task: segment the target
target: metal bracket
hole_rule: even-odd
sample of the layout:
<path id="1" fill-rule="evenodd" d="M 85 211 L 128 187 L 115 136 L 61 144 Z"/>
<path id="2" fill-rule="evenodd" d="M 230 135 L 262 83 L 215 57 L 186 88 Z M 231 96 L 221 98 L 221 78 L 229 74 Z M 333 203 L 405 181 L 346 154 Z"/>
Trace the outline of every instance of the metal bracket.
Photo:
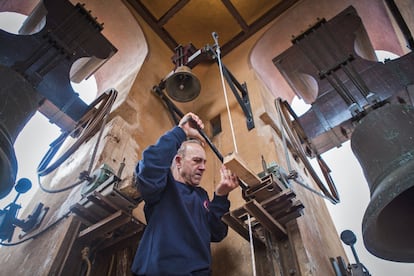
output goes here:
<path id="1" fill-rule="evenodd" d="M 234 76 L 223 63 L 222 65 L 223 75 L 242 109 L 242 110 L 246 117 L 246 122 L 248 130 L 250 130 L 255 127 L 249 98 L 248 93 L 247 86 L 245 82 L 240 84 Z M 190 56 L 187 60 L 186 65 L 192 68 L 197 65 L 197 64 L 206 60 L 215 60 L 220 67 L 219 60 L 215 51 L 212 46 L 207 44 L 206 46 L 200 49 Z"/>
<path id="2" fill-rule="evenodd" d="M 247 85 L 246 83 L 240 84 L 231 73 L 224 65 L 223 68 L 223 73 L 232 91 L 243 111 L 246 117 L 246 122 L 248 130 L 250 130 L 254 128 L 255 127 L 252 113 L 247 89 Z M 236 88 L 240 91 L 241 95 L 239 95 L 238 90 L 237 92 Z"/>
<path id="3" fill-rule="evenodd" d="M 237 100 L 246 118 L 246 122 L 248 130 L 252 130 L 255 126 L 252 113 L 246 82 L 240 84 L 234 76 L 224 64 L 222 64 L 223 75 Z M 211 56 L 214 59 L 218 62 L 218 59 L 216 53 L 210 45 L 206 45 L 205 49 Z"/>

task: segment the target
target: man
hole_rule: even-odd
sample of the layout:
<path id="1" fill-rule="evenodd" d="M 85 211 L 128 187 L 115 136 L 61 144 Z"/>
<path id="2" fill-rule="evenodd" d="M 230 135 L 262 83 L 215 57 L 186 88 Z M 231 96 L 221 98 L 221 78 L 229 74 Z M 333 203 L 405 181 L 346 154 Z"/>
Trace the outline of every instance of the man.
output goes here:
<path id="1" fill-rule="evenodd" d="M 136 169 L 137 185 L 145 202 L 144 210 L 147 221 L 147 225 L 137 251 L 131 270 L 137 275 L 210 275 L 211 256 L 210 247 L 210 242 L 219 242 L 227 235 L 228 227 L 221 221 L 221 217 L 229 211 L 230 203 L 227 197 L 230 191 L 234 190 L 238 185 L 237 177 L 222 165 L 221 171 L 221 182 L 217 185 L 212 201 L 210 201 L 207 192 L 199 186 L 203 174 L 205 170 L 206 158 L 205 152 L 201 142 L 202 138 L 197 129 L 205 127 L 198 116 L 192 113 L 187 113 L 181 120 L 178 125 L 160 137 L 156 144 L 148 147 L 143 153 L 143 158 L 138 164 Z"/>

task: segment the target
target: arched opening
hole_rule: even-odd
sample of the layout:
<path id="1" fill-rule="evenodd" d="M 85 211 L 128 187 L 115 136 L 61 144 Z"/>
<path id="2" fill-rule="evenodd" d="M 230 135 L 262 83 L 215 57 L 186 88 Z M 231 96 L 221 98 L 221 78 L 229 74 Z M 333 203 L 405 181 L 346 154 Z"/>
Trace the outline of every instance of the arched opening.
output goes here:
<path id="1" fill-rule="evenodd" d="M 394 53 L 384 50 L 375 50 L 375 53 L 379 62 L 383 62 L 383 63 L 389 60 L 393 60 L 399 58 L 400 56 Z"/>
<path id="2" fill-rule="evenodd" d="M 90 9 L 92 14 L 97 15 L 99 22 L 105 23 L 105 27 L 102 33 L 119 51 L 93 74 L 85 80 L 70 81 L 74 91 L 86 104 L 90 104 L 98 95 L 112 88 L 118 90 L 118 98 L 113 109 L 120 105 L 126 98 L 138 72 L 139 71 L 148 52 L 146 40 L 140 27 L 126 6 L 119 1 L 111 1 L 103 3 L 101 1 L 89 0 L 84 4 Z M 18 162 L 16 181 L 23 177 L 28 178 L 33 182 L 32 189 L 20 197 L 19 201 L 28 202 L 37 190 L 37 167 L 49 148 L 49 144 L 59 136 L 61 131 L 57 126 L 52 124 L 46 117 L 37 111 L 19 134 L 14 144 L 16 157 Z M 18 12 L 0 11 L 0 29 L 12 34 L 19 35 L 19 31 L 31 10 L 30 5 L 35 6 L 35 2 L 28 2 L 24 6 L 15 5 L 9 9 Z M 14 199 L 16 193 L 13 189 L 2 201 L 6 204 Z M 36 29 L 42 29 L 42 22 L 40 22 Z M 72 67 L 81 61 L 77 60 Z"/>
<path id="3" fill-rule="evenodd" d="M 37 111 L 19 134 L 15 142 L 14 147 L 18 163 L 17 180 L 24 177 L 32 180 L 32 189 L 28 192 L 20 196 L 20 202 L 28 202 L 35 193 L 37 189 L 36 180 L 37 175 L 36 173 L 38 165 L 43 156 L 47 151 L 50 143 L 60 135 L 60 129 L 55 125 L 50 123 L 48 119 L 44 115 Z M 9 33 L 19 35 L 19 30 L 28 16 L 19 13 L 11 12 L 0 12 L 0 29 Z M 97 85 L 94 75 L 89 78 L 79 83 L 71 82 L 73 89 L 85 103 L 89 104 L 96 98 L 97 92 Z M 1 208 L 8 204 L 15 196 L 15 191 L 12 191 L 9 195 L 2 200 Z M 26 204 L 23 204 L 23 210 Z"/>

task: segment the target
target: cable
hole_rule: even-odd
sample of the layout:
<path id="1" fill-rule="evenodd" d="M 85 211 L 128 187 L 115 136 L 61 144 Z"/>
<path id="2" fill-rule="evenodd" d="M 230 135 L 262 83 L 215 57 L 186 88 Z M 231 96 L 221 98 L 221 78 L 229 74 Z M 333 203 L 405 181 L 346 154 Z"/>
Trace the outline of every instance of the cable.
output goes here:
<path id="1" fill-rule="evenodd" d="M 286 129 L 282 126 L 284 126 L 283 122 L 282 111 L 280 107 L 278 106 L 277 105 L 277 110 L 279 117 L 279 123 L 281 127 L 281 131 L 282 141 L 284 149 L 285 155 L 285 160 L 286 160 L 289 173 L 292 171 L 291 162 L 290 163 L 289 153 L 287 149 L 286 133 Z"/>
<path id="2" fill-rule="evenodd" d="M 91 105 L 92 107 L 103 101 L 96 112 L 90 112 L 92 109 L 85 114 L 81 119 L 78 124 L 72 132 L 73 133 L 86 124 L 83 134 L 57 161 L 50 166 L 46 168 L 51 160 L 65 140 L 70 135 L 67 133 L 63 134 L 56 139 L 51 145 L 50 149 L 42 160 L 38 168 L 38 180 L 39 186 L 44 192 L 51 193 L 58 193 L 66 191 L 75 187 L 81 184 L 85 181 L 91 181 L 90 175 L 96 155 L 99 144 L 112 106 L 117 95 L 117 91 L 112 89 L 98 97 Z M 88 170 L 80 172 L 79 181 L 66 187 L 52 190 L 52 189 L 45 188 L 41 182 L 40 177 L 48 174 L 59 166 L 85 141 L 93 135 L 98 125 L 99 121 L 101 124 L 99 134 L 89 163 Z M 101 123 L 101 119 L 103 119 Z"/>
<path id="3" fill-rule="evenodd" d="M 50 144 L 49 150 L 43 158 L 38 166 L 37 173 L 41 176 L 47 175 L 63 163 L 73 152 L 77 150 L 79 146 L 93 135 L 102 119 L 110 110 L 114 102 L 117 95 L 117 90 L 112 89 L 102 94 L 90 104 L 90 108 L 80 120 L 72 131 L 63 133 L 55 141 Z M 50 162 L 68 136 L 80 136 L 53 164 L 49 165 Z M 98 105 L 100 104 L 97 109 L 92 108 Z"/>
<path id="4" fill-rule="evenodd" d="M 65 218 L 71 213 L 71 211 L 67 211 L 65 214 L 54 222 L 49 225 L 42 230 L 37 233 L 18 242 L 12 243 L 2 243 L 1 241 L 0 245 L 5 246 L 15 246 L 23 243 L 27 241 L 35 238 L 39 236 L 47 231 L 58 223 Z"/>
<path id="5" fill-rule="evenodd" d="M 42 183 L 41 182 L 39 174 L 38 177 L 38 183 L 41 190 L 47 193 L 58 193 L 66 191 L 75 187 L 79 185 L 85 181 L 82 178 L 80 181 L 76 182 L 73 184 L 63 188 L 59 189 L 52 190 L 45 187 L 44 187 Z"/>
<path id="6" fill-rule="evenodd" d="M 86 125 L 80 138 L 56 161 L 51 166 L 47 167 L 49 163 L 65 140 L 69 135 L 69 133 L 64 133 L 57 138 L 50 146 L 51 146 L 49 150 L 41 161 L 38 167 L 38 180 L 40 188 L 44 191 L 50 193 L 56 193 L 65 191 L 74 187 L 86 180 L 90 180 L 90 173 L 97 150 L 109 113 L 117 95 L 117 90 L 111 89 L 97 98 L 90 106 L 93 107 L 102 102 L 97 110 L 92 108 L 81 118 L 76 127 L 72 130 L 71 134 L 75 134 L 78 130 Z M 60 165 L 85 141 L 93 134 L 102 118 L 104 119 L 101 124 L 99 136 L 93 152 L 88 171 L 81 171 L 79 178 L 81 180 L 67 187 L 54 190 L 47 189 L 41 184 L 40 177 L 48 174 Z M 6 243 L 0 242 L 0 246 L 15 246 L 37 237 L 43 234 L 69 215 L 72 211 L 67 211 L 64 215 L 37 233 L 24 239 L 14 243 Z M 90 268 L 90 262 L 88 258 L 88 274 L 89 276 Z"/>

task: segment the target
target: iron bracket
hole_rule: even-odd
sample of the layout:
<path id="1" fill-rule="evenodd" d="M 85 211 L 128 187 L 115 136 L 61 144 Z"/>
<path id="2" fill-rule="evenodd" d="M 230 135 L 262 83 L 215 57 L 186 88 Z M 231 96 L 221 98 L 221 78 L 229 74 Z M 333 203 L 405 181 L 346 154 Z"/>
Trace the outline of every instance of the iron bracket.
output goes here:
<path id="1" fill-rule="evenodd" d="M 237 81 L 230 71 L 223 65 L 223 74 L 232 91 L 243 111 L 246 117 L 246 122 L 248 130 L 250 130 L 254 128 L 255 127 L 249 98 L 248 94 L 247 85 L 245 82 L 241 84 Z M 237 87 L 238 91 L 236 89 Z"/>
<path id="2" fill-rule="evenodd" d="M 249 98 L 248 94 L 247 85 L 245 82 L 241 84 L 238 81 L 225 65 L 221 64 L 222 65 L 223 75 L 228 84 L 231 89 L 243 112 L 246 118 L 246 122 L 248 130 L 252 130 L 255 126 Z M 208 59 L 212 59 L 216 61 L 219 66 L 220 66 L 218 57 L 212 46 L 207 44 L 205 47 L 197 51 L 191 56 L 188 59 L 186 65 L 192 68 L 199 63 L 205 60 L 208 55 Z"/>

